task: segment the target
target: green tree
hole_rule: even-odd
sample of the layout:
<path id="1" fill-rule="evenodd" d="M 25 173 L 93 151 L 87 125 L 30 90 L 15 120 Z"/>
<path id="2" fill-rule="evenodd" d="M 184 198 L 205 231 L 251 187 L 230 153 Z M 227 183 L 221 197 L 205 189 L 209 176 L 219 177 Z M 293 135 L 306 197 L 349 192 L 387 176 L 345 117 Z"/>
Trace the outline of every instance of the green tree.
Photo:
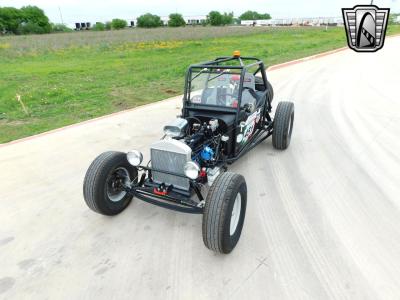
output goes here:
<path id="1" fill-rule="evenodd" d="M 127 21 L 120 19 L 113 19 L 111 22 L 111 28 L 116 30 L 125 28 L 127 25 Z"/>
<path id="2" fill-rule="evenodd" d="M 271 18 L 270 14 L 267 13 L 263 14 L 259 14 L 259 13 L 255 11 L 250 11 L 250 10 L 245 12 L 238 18 L 241 20 L 266 20 L 271 19 Z"/>
<path id="3" fill-rule="evenodd" d="M 41 34 L 48 33 L 44 28 L 40 26 L 36 23 L 32 22 L 24 22 L 20 24 L 18 28 L 18 34 Z"/>
<path id="4" fill-rule="evenodd" d="M 111 30 L 112 28 L 111 21 L 110 23 L 109 21 L 105 23 L 105 30 Z"/>
<path id="5" fill-rule="evenodd" d="M 211 11 L 207 16 L 208 23 L 213 26 L 219 26 L 223 24 L 223 17 L 220 12 L 216 11 Z"/>
<path id="6" fill-rule="evenodd" d="M 400 13 L 391 13 L 389 16 L 389 24 L 391 25 L 396 24 L 396 21 L 398 24 L 397 19 L 400 15 Z"/>
<path id="7" fill-rule="evenodd" d="M 51 25 L 48 18 L 45 14 L 43 10 L 35 6 L 25 6 L 20 9 L 22 18 L 22 26 L 26 32 L 27 29 L 29 31 L 25 33 L 51 33 Z M 25 26 L 23 23 L 27 23 Z"/>
<path id="8" fill-rule="evenodd" d="M 140 27 L 149 28 L 162 26 L 163 24 L 160 17 L 156 15 L 153 15 L 149 13 L 148 13 L 141 16 L 137 19 L 137 26 Z"/>
<path id="9" fill-rule="evenodd" d="M 266 13 L 264 14 L 259 14 L 259 20 L 268 20 L 272 18 L 270 14 Z"/>
<path id="10" fill-rule="evenodd" d="M 173 13 L 169 15 L 169 17 L 168 26 L 172 27 L 176 27 L 185 26 L 186 24 L 186 23 L 181 14 L 175 13 Z"/>
<path id="11" fill-rule="evenodd" d="M 104 31 L 106 29 L 106 25 L 104 23 L 100 22 L 96 22 L 94 26 L 93 25 L 92 30 L 97 31 Z"/>
<path id="12" fill-rule="evenodd" d="M 16 34 L 18 34 L 19 26 L 21 24 L 22 20 L 22 16 L 21 11 L 15 8 L 11 7 L 0 7 L 0 23 L 2 24 L 3 28 L 4 31 L 9 32 Z"/>
<path id="13" fill-rule="evenodd" d="M 229 13 L 229 14 L 225 12 L 222 16 L 222 25 L 229 25 L 233 23 L 233 12 Z"/>
<path id="14" fill-rule="evenodd" d="M 0 22 L 2 25 L 4 31 L 10 32 L 16 34 L 43 33 L 47 33 L 51 32 L 51 25 L 48 18 L 45 14 L 43 10 L 35 6 L 25 6 L 20 9 L 18 9 L 11 7 L 0 7 Z"/>

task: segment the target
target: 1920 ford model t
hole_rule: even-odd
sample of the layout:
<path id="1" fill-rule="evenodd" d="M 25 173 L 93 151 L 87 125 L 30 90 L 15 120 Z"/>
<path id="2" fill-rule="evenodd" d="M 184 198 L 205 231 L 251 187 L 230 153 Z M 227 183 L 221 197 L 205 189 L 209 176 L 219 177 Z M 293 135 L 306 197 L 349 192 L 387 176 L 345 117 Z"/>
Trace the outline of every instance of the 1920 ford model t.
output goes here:
<path id="1" fill-rule="evenodd" d="M 133 197 L 167 208 L 183 212 L 203 214 L 202 225 L 203 242 L 208 248 L 217 252 L 228 253 L 234 249 L 240 237 L 244 221 L 247 201 L 247 186 L 243 176 L 227 171 L 227 167 L 267 138 L 272 135 L 272 144 L 277 149 L 283 150 L 289 146 L 293 127 L 294 113 L 294 104 L 290 102 L 279 102 L 273 119 L 270 114 L 272 110 L 273 90 L 267 78 L 264 65 L 261 60 L 250 57 L 241 57 L 239 52 L 235 51 L 233 57 L 221 57 L 212 61 L 190 66 L 186 76 L 182 115 L 164 127 L 164 137 L 150 145 L 151 161 L 142 166 L 143 154 L 136 150 L 127 153 L 117 152 L 106 152 L 97 157 L 89 167 L 84 180 L 83 192 L 86 203 L 93 211 L 106 215 L 116 215 L 126 208 Z"/>

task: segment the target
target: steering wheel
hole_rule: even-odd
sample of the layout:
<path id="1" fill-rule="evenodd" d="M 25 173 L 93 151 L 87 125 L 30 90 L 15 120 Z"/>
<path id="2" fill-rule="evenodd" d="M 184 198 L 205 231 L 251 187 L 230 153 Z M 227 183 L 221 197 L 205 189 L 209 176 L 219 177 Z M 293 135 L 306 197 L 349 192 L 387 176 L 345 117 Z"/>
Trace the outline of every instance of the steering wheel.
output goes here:
<path id="1" fill-rule="evenodd" d="M 253 97 L 257 100 L 258 99 L 258 95 L 256 93 L 252 88 L 248 87 L 243 87 L 243 90 L 248 90 Z"/>

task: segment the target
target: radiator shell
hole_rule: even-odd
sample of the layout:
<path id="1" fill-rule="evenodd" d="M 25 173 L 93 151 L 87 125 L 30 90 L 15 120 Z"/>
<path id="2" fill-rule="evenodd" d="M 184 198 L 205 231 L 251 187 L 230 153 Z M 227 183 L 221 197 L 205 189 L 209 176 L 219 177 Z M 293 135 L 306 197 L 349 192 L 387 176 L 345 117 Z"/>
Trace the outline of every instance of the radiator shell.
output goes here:
<path id="1" fill-rule="evenodd" d="M 172 172 L 177 174 L 184 175 L 184 167 L 186 163 L 191 160 L 191 148 L 184 143 L 174 139 L 165 139 L 153 143 L 150 148 L 152 169 L 163 171 Z M 181 177 L 160 172 L 154 171 L 152 173 L 153 177 L 153 181 L 160 184 L 164 183 L 167 185 L 172 185 L 177 188 L 188 191 L 190 187 L 189 179 L 185 177 Z"/>

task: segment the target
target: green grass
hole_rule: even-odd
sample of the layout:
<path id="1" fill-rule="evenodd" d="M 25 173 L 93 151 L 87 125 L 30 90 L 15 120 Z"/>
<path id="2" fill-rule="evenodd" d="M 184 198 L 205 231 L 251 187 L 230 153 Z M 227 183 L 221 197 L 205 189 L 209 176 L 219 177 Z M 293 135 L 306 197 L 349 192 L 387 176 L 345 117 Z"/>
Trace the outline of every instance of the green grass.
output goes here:
<path id="1" fill-rule="evenodd" d="M 197 36 L 196 29 L 190 28 L 193 34 L 181 35 L 182 29 L 175 34 L 173 30 L 166 28 L 165 41 L 162 41 L 163 31 L 147 31 L 151 34 L 157 33 L 158 38 L 146 39 L 147 33 L 140 38 L 133 38 L 130 33 L 113 40 L 96 39 L 96 33 L 80 36 L 79 40 L 74 41 L 75 33 L 28 37 L 12 37 L 0 38 L 0 143 L 9 141 L 121 110 L 134 107 L 183 93 L 184 73 L 189 64 L 209 60 L 221 55 L 230 55 L 233 50 L 240 49 L 243 55 L 255 56 L 263 59 L 267 66 L 314 54 L 346 45 L 344 28 L 329 28 L 327 32 L 323 28 L 247 29 L 236 34 L 232 29 L 219 35 L 210 30 L 219 30 L 214 28 L 199 28 L 201 34 Z M 400 26 L 389 28 L 389 33 L 400 33 Z M 21 96 L 22 103 L 17 101 L 17 95 Z M 24 112 L 23 105 L 27 108 Z"/>

